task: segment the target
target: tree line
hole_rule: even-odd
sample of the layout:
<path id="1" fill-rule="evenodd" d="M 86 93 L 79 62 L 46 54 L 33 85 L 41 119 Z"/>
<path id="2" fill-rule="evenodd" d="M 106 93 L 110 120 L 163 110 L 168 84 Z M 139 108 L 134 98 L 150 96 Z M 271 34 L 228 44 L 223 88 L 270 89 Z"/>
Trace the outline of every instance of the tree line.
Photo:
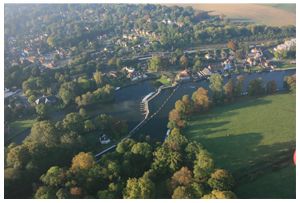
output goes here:
<path id="1" fill-rule="evenodd" d="M 189 116 L 194 113 L 205 112 L 214 106 L 221 105 L 233 102 L 243 95 L 247 95 L 255 97 L 263 96 L 264 95 L 273 94 L 277 92 L 277 84 L 275 80 L 271 80 L 264 84 L 262 78 L 257 78 L 250 81 L 247 87 L 245 92 L 244 89 L 244 76 L 239 75 L 235 78 L 230 78 L 224 85 L 223 78 L 220 74 L 216 73 L 211 75 L 209 79 L 209 91 L 202 87 L 198 88 L 192 95 L 193 96 L 184 95 L 181 99 L 176 101 L 174 108 L 170 111 L 169 116 L 168 129 L 179 128 L 183 128 L 187 125 L 187 121 Z M 290 92 L 295 93 L 296 85 L 296 79 L 295 74 L 291 76 L 286 76 L 283 81 L 284 87 L 290 91 Z"/>

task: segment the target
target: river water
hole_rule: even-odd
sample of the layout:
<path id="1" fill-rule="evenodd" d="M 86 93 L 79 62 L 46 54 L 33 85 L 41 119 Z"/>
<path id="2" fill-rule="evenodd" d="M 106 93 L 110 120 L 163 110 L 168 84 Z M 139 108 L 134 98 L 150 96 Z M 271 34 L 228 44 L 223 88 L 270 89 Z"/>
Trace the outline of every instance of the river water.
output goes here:
<path id="1" fill-rule="evenodd" d="M 152 119 L 148 122 L 139 130 L 135 133 L 135 137 L 142 134 L 146 135 L 150 135 L 153 139 L 161 141 L 165 138 L 166 133 L 167 129 L 168 117 L 169 112 L 173 109 L 176 101 L 182 98 L 182 96 L 186 94 L 191 96 L 192 94 L 197 88 L 202 87 L 208 89 L 209 82 L 205 80 L 203 81 L 183 83 L 158 114 Z M 263 79 L 264 84 L 271 80 L 275 80 L 277 84 L 277 88 L 280 90 L 283 90 L 283 81 L 285 76 L 292 75 L 296 73 L 295 69 L 290 70 L 278 71 L 270 72 L 256 73 L 246 74 L 242 74 L 245 76 L 244 85 L 244 90 L 245 92 L 249 82 L 250 81 L 259 77 Z M 150 114 L 154 112 L 161 106 L 163 102 L 171 93 L 173 89 L 167 89 L 162 91 L 160 95 L 159 95 L 149 102 L 149 106 Z M 236 78 L 236 75 L 233 75 L 232 78 Z M 224 83 L 229 79 L 225 78 Z"/>
<path id="2" fill-rule="evenodd" d="M 103 113 L 111 115 L 119 119 L 126 120 L 129 127 L 129 131 L 140 122 L 144 119 L 144 115 L 141 109 L 141 102 L 144 97 L 157 89 L 153 84 L 153 81 L 148 80 L 126 87 L 122 88 L 116 91 L 115 96 L 115 101 L 107 104 L 98 104 L 91 109 L 87 109 L 90 115 L 95 116 Z M 182 84 L 175 93 L 171 97 L 159 113 L 155 116 L 140 129 L 135 132 L 134 136 L 143 135 L 150 135 L 152 138 L 160 141 L 164 139 L 167 130 L 168 116 L 169 112 L 173 109 L 176 101 L 186 94 L 191 96 L 194 91 L 199 87 L 203 87 L 207 89 L 209 84 L 208 81 L 200 81 L 196 82 L 190 82 Z M 265 73 L 260 73 L 244 74 L 245 78 L 244 85 L 245 90 L 250 80 L 261 77 L 265 83 L 271 80 L 275 80 L 279 89 L 283 89 L 283 80 L 285 76 L 294 74 L 297 70 L 293 69 L 294 70 L 277 71 Z M 173 88 L 161 90 L 163 91 L 149 102 L 150 117 L 155 111 L 156 112 L 173 91 Z M 24 138 L 28 135 L 30 131 L 26 131 L 20 136 L 16 137 L 13 141 L 20 144 Z M 228 81 L 225 77 L 224 82 Z"/>

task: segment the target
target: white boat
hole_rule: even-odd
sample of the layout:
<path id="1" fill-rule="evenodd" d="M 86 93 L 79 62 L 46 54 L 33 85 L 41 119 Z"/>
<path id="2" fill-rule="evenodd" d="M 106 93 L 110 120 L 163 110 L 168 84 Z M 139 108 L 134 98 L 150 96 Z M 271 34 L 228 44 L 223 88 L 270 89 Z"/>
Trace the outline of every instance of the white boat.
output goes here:
<path id="1" fill-rule="evenodd" d="M 169 135 L 171 131 L 171 129 L 168 129 L 165 136 L 164 140 L 166 140 Z"/>
<path id="2" fill-rule="evenodd" d="M 116 87 L 115 90 L 119 90 L 120 88 L 121 87 Z"/>
<path id="3" fill-rule="evenodd" d="M 171 130 L 169 128 L 166 133 L 166 137 L 167 136 L 169 135 Z"/>

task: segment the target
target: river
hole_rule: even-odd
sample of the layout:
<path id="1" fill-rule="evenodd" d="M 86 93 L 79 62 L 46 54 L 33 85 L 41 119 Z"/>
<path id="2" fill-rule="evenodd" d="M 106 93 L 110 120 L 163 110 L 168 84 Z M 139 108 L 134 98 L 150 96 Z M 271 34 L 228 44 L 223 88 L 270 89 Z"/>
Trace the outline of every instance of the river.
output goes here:
<path id="1" fill-rule="evenodd" d="M 116 91 L 115 96 L 115 101 L 107 104 L 99 104 L 94 106 L 90 109 L 87 109 L 89 115 L 94 116 L 104 113 L 111 115 L 119 119 L 122 119 L 127 121 L 129 129 L 130 130 L 145 118 L 140 107 L 143 98 L 150 93 L 155 91 L 156 89 L 151 80 L 147 80 L 127 87 L 122 88 Z M 167 130 L 168 114 L 174 107 L 176 101 L 186 94 L 191 96 L 194 91 L 199 87 L 203 87 L 207 89 L 209 84 L 208 81 L 200 81 L 196 82 L 190 82 L 182 84 L 170 98 L 161 111 L 141 128 L 135 132 L 133 136 L 135 137 L 142 134 L 151 136 L 151 138 L 162 141 L 164 138 Z M 242 74 L 245 76 L 244 87 L 245 90 L 250 80 L 261 77 L 265 83 L 271 80 L 275 80 L 279 89 L 283 89 L 283 77 L 294 74 L 297 70 L 293 69 L 291 70 L 278 71 L 270 72 L 260 73 Z M 161 93 L 149 102 L 149 110 L 150 112 L 149 117 L 160 108 L 160 107 L 173 91 L 173 88 L 161 90 Z M 24 138 L 28 135 L 30 131 L 27 131 L 12 140 L 17 143 L 21 143 Z M 224 82 L 228 81 L 225 77 Z"/>
<path id="2" fill-rule="evenodd" d="M 176 101 L 182 98 L 182 96 L 186 94 L 191 96 L 196 89 L 200 87 L 208 88 L 209 82 L 205 80 L 203 81 L 183 83 L 158 114 L 148 122 L 139 130 L 134 134 L 137 136 L 142 134 L 146 135 L 150 135 L 154 140 L 162 141 L 165 137 L 167 129 L 168 117 L 169 112 L 173 109 Z M 275 80 L 277 84 L 277 88 L 280 90 L 283 90 L 283 81 L 285 76 L 292 75 L 296 73 L 296 69 L 291 69 L 293 70 L 288 70 L 269 72 L 255 73 L 247 74 L 241 74 L 245 76 L 244 85 L 244 90 L 245 92 L 249 82 L 250 81 L 259 77 L 263 79 L 264 84 L 271 80 Z M 171 93 L 172 89 L 167 89 L 162 91 L 160 95 L 159 95 L 149 102 L 149 106 L 150 114 L 154 112 L 160 107 L 166 97 L 167 98 Z M 236 75 L 233 75 L 232 78 L 236 78 Z M 229 79 L 225 78 L 224 83 Z"/>

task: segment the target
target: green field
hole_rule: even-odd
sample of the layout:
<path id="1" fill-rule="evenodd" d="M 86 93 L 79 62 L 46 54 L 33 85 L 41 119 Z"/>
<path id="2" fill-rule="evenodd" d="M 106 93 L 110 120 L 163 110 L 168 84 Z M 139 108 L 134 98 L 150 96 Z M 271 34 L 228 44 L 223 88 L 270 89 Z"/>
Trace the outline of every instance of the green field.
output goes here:
<path id="1" fill-rule="evenodd" d="M 252 182 L 242 185 L 236 189 L 236 193 L 238 197 L 245 198 L 253 198 L 253 194 L 255 194 L 255 198 L 261 199 L 266 198 L 270 199 L 273 198 L 287 199 L 296 198 L 296 169 L 294 165 L 290 164 L 289 166 L 261 177 Z"/>
<path id="2" fill-rule="evenodd" d="M 286 93 L 258 98 L 246 98 L 233 104 L 225 105 L 221 107 L 216 107 L 208 113 L 201 115 L 193 116 L 189 124 L 184 133 L 190 139 L 195 140 L 203 144 L 204 146 L 213 156 L 217 166 L 223 168 L 230 170 L 234 174 L 256 165 L 276 161 L 278 155 L 290 153 L 291 150 L 295 149 L 296 131 L 296 102 L 295 95 Z M 271 173 L 268 171 L 269 176 L 264 175 L 259 177 L 265 184 L 269 180 L 269 190 L 273 191 L 271 178 L 280 172 L 275 171 Z M 261 190 L 260 186 L 249 192 L 254 195 L 256 190 Z M 287 173 L 293 176 L 290 179 L 296 178 L 291 173 Z M 274 195 L 277 191 L 274 188 Z"/>
<path id="3" fill-rule="evenodd" d="M 161 84 L 166 85 L 171 85 L 172 82 L 171 81 L 167 76 L 163 75 L 158 79 L 156 80 L 159 81 Z"/>
<path id="4" fill-rule="evenodd" d="M 24 131 L 32 127 L 32 126 L 35 121 L 35 119 L 28 119 L 26 120 L 21 120 L 15 121 L 10 124 L 10 131 L 9 135 L 10 138 L 14 137 Z"/>

